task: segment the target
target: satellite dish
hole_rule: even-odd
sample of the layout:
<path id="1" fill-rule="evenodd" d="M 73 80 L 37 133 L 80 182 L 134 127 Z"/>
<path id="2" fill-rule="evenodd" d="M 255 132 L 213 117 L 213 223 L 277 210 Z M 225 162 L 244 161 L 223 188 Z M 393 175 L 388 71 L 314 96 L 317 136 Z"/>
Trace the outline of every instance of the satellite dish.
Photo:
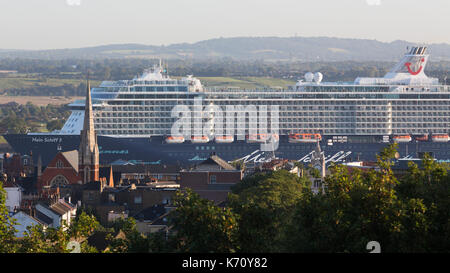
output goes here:
<path id="1" fill-rule="evenodd" d="M 397 160 L 398 159 L 400 158 L 400 155 L 397 151 L 394 156 Z"/>
<path id="2" fill-rule="evenodd" d="M 322 81 L 323 77 L 322 73 L 318 72 L 314 74 L 314 80 L 316 83 L 320 83 Z"/>
<path id="3" fill-rule="evenodd" d="M 314 74 L 311 72 L 309 72 L 304 75 L 306 76 L 304 76 L 306 81 L 308 82 L 312 82 L 314 78 Z"/>

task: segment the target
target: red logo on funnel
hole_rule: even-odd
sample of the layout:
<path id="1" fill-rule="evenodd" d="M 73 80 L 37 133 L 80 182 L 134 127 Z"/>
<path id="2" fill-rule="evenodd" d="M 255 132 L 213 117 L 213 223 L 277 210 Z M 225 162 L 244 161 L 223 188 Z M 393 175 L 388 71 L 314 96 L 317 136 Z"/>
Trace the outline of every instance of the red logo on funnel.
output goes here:
<path id="1" fill-rule="evenodd" d="M 417 71 L 413 71 L 411 68 L 411 64 L 410 62 L 406 62 L 405 65 L 408 71 L 411 75 L 417 75 L 422 71 L 423 67 L 421 64 L 419 68 Z M 425 61 L 423 57 L 420 61 L 423 63 Z"/>

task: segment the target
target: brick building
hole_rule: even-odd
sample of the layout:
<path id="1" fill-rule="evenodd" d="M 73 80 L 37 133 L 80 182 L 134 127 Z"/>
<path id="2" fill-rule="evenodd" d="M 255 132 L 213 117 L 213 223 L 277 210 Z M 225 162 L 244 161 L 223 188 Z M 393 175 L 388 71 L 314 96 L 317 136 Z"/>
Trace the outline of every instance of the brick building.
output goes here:
<path id="1" fill-rule="evenodd" d="M 10 178 L 27 177 L 33 175 L 35 172 L 35 164 L 33 163 L 33 159 L 32 155 L 26 155 L 14 154 L 4 153 L 2 161 L 2 171 Z"/>
<path id="2" fill-rule="evenodd" d="M 37 182 L 38 191 L 40 192 L 45 189 L 55 187 L 62 187 L 73 184 L 81 184 L 82 180 L 78 172 L 78 151 L 74 150 L 74 151 L 65 152 L 61 152 L 56 155 L 54 159 L 50 162 L 43 172 L 41 176 L 38 177 L 38 184 Z"/>
<path id="3" fill-rule="evenodd" d="M 80 134 L 81 138 L 80 142 L 79 151 L 60 152 L 55 157 L 48 165 L 43 172 L 42 175 L 38 174 L 37 190 L 40 192 L 47 189 L 77 184 L 85 184 L 94 181 L 100 181 L 99 168 L 99 151 L 97 141 L 97 136 L 95 132 L 93 117 L 91 96 L 90 91 L 90 85 L 88 81 L 87 86 L 84 122 L 83 129 Z M 108 176 L 113 174 L 110 168 Z M 40 168 L 38 165 L 38 171 Z"/>
<path id="4" fill-rule="evenodd" d="M 242 180 L 243 176 L 243 171 L 237 169 L 219 157 L 213 154 L 208 159 L 188 170 L 182 170 L 180 173 L 180 182 L 181 188 L 189 188 L 204 198 L 220 203 L 226 200 L 228 193 L 231 192 L 231 187 Z"/>
<path id="5" fill-rule="evenodd" d="M 89 207 L 95 210 L 96 214 L 103 225 L 108 225 L 108 218 L 111 213 L 119 213 L 134 214 L 149 207 L 160 204 L 166 205 L 170 204 L 173 197 L 178 187 L 174 187 L 174 185 L 156 185 L 159 183 L 147 184 L 133 184 L 125 186 L 115 187 L 109 187 L 104 180 L 103 182 L 92 182 L 82 185 L 82 198 L 81 202 L 84 207 Z"/>
<path id="6" fill-rule="evenodd" d="M 136 182 L 140 183 L 145 182 L 152 182 L 156 181 L 165 182 L 172 182 L 179 183 L 180 177 L 180 172 L 181 168 L 176 165 L 150 165 L 140 164 L 138 165 L 113 165 L 112 168 L 113 176 L 115 180 L 114 182 L 117 186 L 122 184 L 126 184 L 130 182 Z"/>

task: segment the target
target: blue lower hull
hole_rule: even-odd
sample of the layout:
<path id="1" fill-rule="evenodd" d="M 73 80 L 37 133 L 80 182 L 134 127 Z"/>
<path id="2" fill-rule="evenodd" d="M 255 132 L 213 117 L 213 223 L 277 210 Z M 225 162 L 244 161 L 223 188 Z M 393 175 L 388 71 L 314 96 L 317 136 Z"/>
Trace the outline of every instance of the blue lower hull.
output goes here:
<path id="1" fill-rule="evenodd" d="M 184 166 L 192 165 L 204 160 L 213 152 L 227 161 L 242 159 L 248 162 L 262 162 L 274 156 L 281 158 L 297 160 L 308 163 L 312 151 L 316 148 L 316 143 L 289 143 L 286 136 L 281 136 L 278 149 L 274 152 L 260 152 L 260 144 L 241 141 L 225 144 L 220 144 L 213 142 L 202 144 L 195 144 L 188 142 L 180 144 L 166 144 L 163 137 L 143 138 L 119 138 L 99 136 L 98 140 L 100 153 L 100 164 L 108 164 L 119 159 L 141 161 L 148 164 L 178 164 Z M 3 135 L 15 152 L 28 155 L 31 151 L 35 160 L 41 155 L 43 165 L 47 165 L 59 151 L 78 150 L 80 137 L 76 135 L 25 135 Z M 360 139 L 343 143 L 336 142 L 329 146 L 326 137 L 321 143 L 321 147 L 324 152 L 328 162 L 342 162 L 359 160 L 368 161 L 376 161 L 376 154 L 389 144 L 374 138 L 364 140 Z M 399 151 L 400 157 L 405 159 L 418 157 L 420 153 L 428 152 L 440 161 L 450 161 L 450 143 L 419 142 L 399 143 Z"/>

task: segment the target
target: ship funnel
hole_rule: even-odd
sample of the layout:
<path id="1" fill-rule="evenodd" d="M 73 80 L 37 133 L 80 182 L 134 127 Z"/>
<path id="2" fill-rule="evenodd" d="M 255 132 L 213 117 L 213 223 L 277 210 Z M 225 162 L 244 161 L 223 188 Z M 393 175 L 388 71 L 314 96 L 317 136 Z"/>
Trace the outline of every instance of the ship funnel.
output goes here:
<path id="1" fill-rule="evenodd" d="M 395 65 L 393 69 L 389 72 L 382 78 L 372 78 L 358 77 L 355 81 L 355 83 L 360 84 L 393 84 L 416 85 L 433 85 L 438 84 L 438 79 L 434 78 L 429 78 L 424 72 L 429 56 L 427 53 L 427 46 L 416 46 L 409 49 L 409 46 L 406 53 L 400 61 Z"/>
<path id="2" fill-rule="evenodd" d="M 386 74 L 385 78 L 391 78 L 400 73 L 411 76 L 418 76 L 427 77 L 424 73 L 425 67 L 427 63 L 428 59 L 428 55 L 426 53 L 427 47 L 412 47 L 410 51 L 407 53 L 405 55 L 399 63 L 387 74 Z"/>

